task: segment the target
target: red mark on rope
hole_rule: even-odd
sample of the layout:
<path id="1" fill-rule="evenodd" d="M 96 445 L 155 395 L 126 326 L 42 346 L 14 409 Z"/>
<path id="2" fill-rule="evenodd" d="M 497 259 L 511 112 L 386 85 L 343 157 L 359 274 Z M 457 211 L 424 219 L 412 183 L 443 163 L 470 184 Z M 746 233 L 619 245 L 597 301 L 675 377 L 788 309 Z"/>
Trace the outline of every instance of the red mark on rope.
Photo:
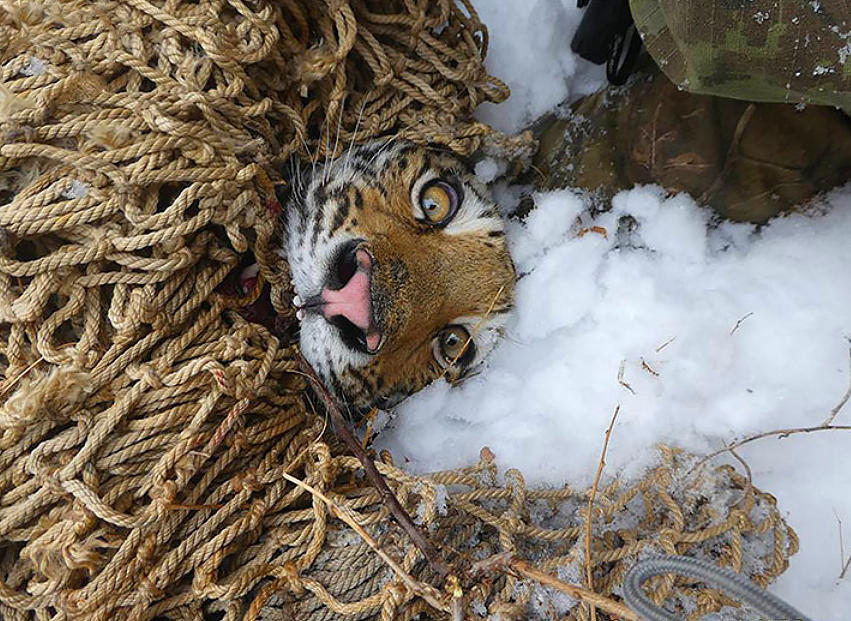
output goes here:
<path id="1" fill-rule="evenodd" d="M 220 387 L 225 388 L 226 386 L 226 378 L 224 372 L 220 369 L 212 369 L 211 372 L 216 380 Z"/>
<path id="2" fill-rule="evenodd" d="M 219 445 L 232 427 L 238 417 L 248 409 L 250 402 L 248 399 L 243 399 L 232 407 L 230 411 L 220 425 L 216 429 L 207 447 L 209 449 L 213 449 Z"/>

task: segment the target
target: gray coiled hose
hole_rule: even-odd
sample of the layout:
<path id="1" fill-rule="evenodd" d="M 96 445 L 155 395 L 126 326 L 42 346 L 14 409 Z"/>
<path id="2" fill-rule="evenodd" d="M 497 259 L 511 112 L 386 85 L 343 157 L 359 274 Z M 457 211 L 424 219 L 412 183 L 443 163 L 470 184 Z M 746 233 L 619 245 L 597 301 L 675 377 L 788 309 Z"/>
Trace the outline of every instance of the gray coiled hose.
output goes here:
<path id="1" fill-rule="evenodd" d="M 681 621 L 681 619 L 659 607 L 646 596 L 641 585 L 651 577 L 666 574 L 675 574 L 700 580 L 713 587 L 720 589 L 727 595 L 752 608 L 761 618 L 794 621 L 813 621 L 780 599 L 752 583 L 748 579 L 725 568 L 721 568 L 702 560 L 681 556 L 667 556 L 647 559 L 638 562 L 629 570 L 624 579 L 624 598 L 626 605 L 648 621 Z"/>

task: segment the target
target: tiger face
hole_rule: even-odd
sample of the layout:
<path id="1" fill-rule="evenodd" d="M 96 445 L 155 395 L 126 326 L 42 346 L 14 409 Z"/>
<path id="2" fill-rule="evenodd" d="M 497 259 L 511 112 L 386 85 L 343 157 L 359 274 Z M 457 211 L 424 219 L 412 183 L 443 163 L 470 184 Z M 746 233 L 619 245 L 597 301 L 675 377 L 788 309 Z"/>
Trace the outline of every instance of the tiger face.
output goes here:
<path id="1" fill-rule="evenodd" d="M 351 409 L 365 410 L 372 406 L 387 408 L 441 376 L 453 382 L 469 374 L 492 348 L 503 327 L 513 299 L 515 274 L 505 241 L 503 223 L 492 200 L 468 168 L 452 156 L 405 143 L 374 143 L 353 148 L 350 153 L 330 162 L 307 167 L 296 173 L 291 196 L 284 210 L 285 232 L 284 248 L 296 292 L 302 353 L 340 402 Z"/>

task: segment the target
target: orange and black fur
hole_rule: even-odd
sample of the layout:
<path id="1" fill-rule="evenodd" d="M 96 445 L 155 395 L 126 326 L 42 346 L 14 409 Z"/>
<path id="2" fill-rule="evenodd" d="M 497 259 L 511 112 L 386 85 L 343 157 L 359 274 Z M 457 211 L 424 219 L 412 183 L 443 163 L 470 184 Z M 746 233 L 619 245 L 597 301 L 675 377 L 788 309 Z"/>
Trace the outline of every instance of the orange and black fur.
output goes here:
<path id="1" fill-rule="evenodd" d="M 328 163 L 308 166 L 294 174 L 293 194 L 286 206 L 284 248 L 296 290 L 302 352 L 338 399 L 351 408 L 388 407 L 440 377 L 459 379 L 482 361 L 502 330 L 513 299 L 515 274 L 506 244 L 502 219 L 485 189 L 463 163 L 448 154 L 402 142 L 386 142 L 354 147 L 350 153 Z"/>

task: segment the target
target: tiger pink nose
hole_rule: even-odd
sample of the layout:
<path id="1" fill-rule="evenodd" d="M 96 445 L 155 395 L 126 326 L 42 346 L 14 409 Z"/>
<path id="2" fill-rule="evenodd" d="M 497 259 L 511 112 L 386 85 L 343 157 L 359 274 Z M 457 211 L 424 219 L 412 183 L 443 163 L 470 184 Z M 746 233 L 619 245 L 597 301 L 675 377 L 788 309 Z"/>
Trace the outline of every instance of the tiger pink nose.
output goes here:
<path id="1" fill-rule="evenodd" d="M 359 249 L 355 255 L 357 265 L 354 272 L 341 288 L 337 289 L 323 288 L 321 292 L 322 313 L 327 320 L 340 315 L 363 332 L 366 345 L 370 351 L 376 351 L 380 344 L 381 336 L 374 323 L 372 311 L 371 292 L 371 279 L 372 259 L 366 251 Z"/>

